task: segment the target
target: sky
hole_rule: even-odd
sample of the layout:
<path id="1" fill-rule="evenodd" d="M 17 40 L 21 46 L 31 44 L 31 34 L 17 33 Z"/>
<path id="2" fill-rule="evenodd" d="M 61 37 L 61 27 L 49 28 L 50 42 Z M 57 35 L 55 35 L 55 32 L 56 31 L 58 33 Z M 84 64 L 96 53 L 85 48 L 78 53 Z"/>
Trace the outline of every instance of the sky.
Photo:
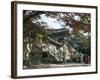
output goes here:
<path id="1" fill-rule="evenodd" d="M 66 24 L 64 24 L 65 23 L 60 21 L 60 23 L 55 18 L 47 17 L 45 16 L 45 14 L 43 14 L 41 15 L 41 19 L 48 24 L 49 28 L 53 28 L 53 29 L 61 29 L 61 28 L 65 28 L 68 29 L 71 34 L 71 32 L 73 29 L 70 26 L 61 26 Z M 61 25 L 61 24 L 63 24 Z"/>
<path id="2" fill-rule="evenodd" d="M 45 14 L 43 14 L 41 15 L 41 19 L 48 24 L 49 28 L 60 29 L 60 28 L 63 28 L 63 26 L 62 25 L 64 25 L 64 23 L 62 21 L 61 24 L 56 19 L 50 17 L 46 17 Z M 61 25 L 61 24 L 63 24 Z"/>

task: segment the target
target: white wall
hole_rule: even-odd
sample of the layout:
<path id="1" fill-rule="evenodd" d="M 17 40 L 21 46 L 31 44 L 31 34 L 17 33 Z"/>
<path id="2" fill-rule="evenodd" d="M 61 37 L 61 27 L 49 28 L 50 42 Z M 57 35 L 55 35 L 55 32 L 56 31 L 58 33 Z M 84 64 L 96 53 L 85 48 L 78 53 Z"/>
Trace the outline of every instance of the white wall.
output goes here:
<path id="1" fill-rule="evenodd" d="M 10 12 L 11 8 L 10 8 L 11 6 L 11 0 L 0 0 L 0 80 L 15 80 L 10 78 L 11 58 L 11 10 Z M 36 78 L 29 78 L 25 80 L 56 80 L 54 79 L 59 80 L 69 80 L 67 79 L 72 80 L 100 80 L 100 68 L 99 70 L 99 74 L 83 75 L 68 76 L 54 77 Z M 100 0 L 29 0 L 32 1 L 43 2 L 60 3 L 73 4 L 92 5 L 98 5 L 100 8 L 99 4 L 100 6 Z M 100 27 L 98 27 L 98 34 L 100 34 L 99 29 L 100 31 Z M 100 37 L 97 39 L 99 39 L 98 46 L 100 43 Z M 99 14 L 100 14 L 100 9 L 99 7 L 98 14 Z M 100 67 L 100 64 L 98 64 L 98 67 Z M 99 55 L 98 58 L 99 56 L 100 58 L 100 54 L 97 55 Z M 99 49 L 99 52 L 97 53 L 99 53 L 100 51 Z M 100 59 L 98 60 L 99 62 L 100 60 Z M 98 16 L 99 19 L 99 15 L 98 15 Z M 98 23 L 100 20 L 100 18 L 99 20 Z M 98 26 L 100 25 L 99 23 Z M 23 0 L 25 1 L 27 0 Z M 23 78 L 22 80 L 24 80 Z"/>

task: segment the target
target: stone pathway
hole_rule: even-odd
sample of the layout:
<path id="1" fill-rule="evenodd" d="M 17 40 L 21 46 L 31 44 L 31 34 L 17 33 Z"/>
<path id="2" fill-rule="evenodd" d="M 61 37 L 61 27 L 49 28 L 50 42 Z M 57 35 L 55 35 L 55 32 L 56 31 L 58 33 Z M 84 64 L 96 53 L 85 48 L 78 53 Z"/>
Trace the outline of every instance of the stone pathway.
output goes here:
<path id="1" fill-rule="evenodd" d="M 24 69 L 35 69 L 39 68 L 37 69 L 42 68 L 59 68 L 62 67 L 60 68 L 67 67 L 75 67 L 86 66 L 90 66 L 90 64 L 86 64 L 74 63 L 69 63 L 67 64 L 42 64 L 36 65 L 24 66 Z"/>

